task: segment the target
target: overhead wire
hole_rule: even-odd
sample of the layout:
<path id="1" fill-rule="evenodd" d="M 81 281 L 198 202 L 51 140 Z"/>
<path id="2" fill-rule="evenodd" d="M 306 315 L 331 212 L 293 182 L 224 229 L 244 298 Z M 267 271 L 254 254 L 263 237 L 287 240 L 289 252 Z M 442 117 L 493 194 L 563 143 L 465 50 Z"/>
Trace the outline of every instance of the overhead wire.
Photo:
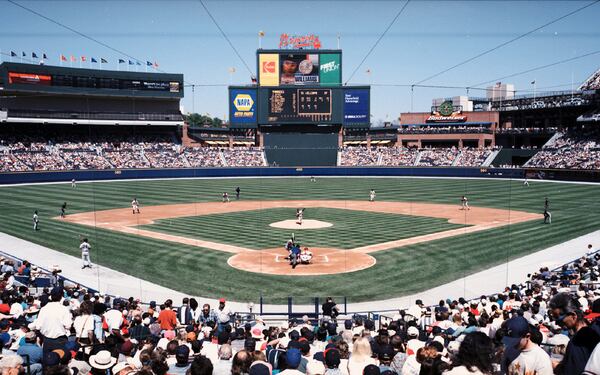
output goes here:
<path id="1" fill-rule="evenodd" d="M 353 77 L 380 42 L 390 29 L 395 23 L 402 13 L 403 13 L 410 1 L 411 0 L 407 0 L 386 28 L 381 34 L 358 65 L 351 74 L 349 78 L 346 80 L 345 84 L 347 84 Z"/>
<path id="2" fill-rule="evenodd" d="M 531 30 L 530 30 L 511 39 L 475 55 L 452 66 L 441 71 L 431 75 L 426 78 L 415 83 L 420 84 L 454 69 L 499 49 L 505 46 L 521 39 L 535 32 L 564 19 L 598 3 L 600 0 L 596 0 L 576 9 L 565 14 Z"/>

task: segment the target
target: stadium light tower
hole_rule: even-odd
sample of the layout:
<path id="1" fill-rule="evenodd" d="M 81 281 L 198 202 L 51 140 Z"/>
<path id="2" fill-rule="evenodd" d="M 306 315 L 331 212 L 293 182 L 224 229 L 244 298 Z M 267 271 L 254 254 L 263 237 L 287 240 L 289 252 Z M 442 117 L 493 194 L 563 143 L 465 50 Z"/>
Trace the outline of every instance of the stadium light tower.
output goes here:
<path id="1" fill-rule="evenodd" d="M 262 39 L 265 35 L 264 30 L 263 32 L 262 30 L 258 32 L 258 48 L 261 49 L 262 49 Z"/>

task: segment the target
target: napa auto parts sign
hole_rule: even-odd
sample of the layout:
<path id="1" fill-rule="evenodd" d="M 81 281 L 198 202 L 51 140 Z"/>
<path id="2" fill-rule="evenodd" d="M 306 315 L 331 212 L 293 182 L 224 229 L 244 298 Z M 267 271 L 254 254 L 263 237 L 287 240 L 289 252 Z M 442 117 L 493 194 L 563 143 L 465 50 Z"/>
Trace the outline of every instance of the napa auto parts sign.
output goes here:
<path id="1" fill-rule="evenodd" d="M 256 90 L 238 89 L 230 89 L 230 119 L 231 123 L 256 123 Z"/>
<path id="2" fill-rule="evenodd" d="M 279 49 L 321 49 L 321 43 L 318 36 L 313 34 L 303 35 L 289 35 L 286 33 L 280 34 L 280 38 Z"/>

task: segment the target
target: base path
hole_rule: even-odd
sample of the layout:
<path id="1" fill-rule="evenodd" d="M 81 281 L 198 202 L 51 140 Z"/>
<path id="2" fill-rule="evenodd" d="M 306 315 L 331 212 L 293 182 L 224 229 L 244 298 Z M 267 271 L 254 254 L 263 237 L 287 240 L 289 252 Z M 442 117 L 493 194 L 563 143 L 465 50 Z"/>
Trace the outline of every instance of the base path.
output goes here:
<path id="1" fill-rule="evenodd" d="M 68 215 L 63 219 L 54 219 L 95 227 L 216 250 L 235 254 L 228 262 L 231 266 L 245 271 L 272 274 L 299 275 L 318 275 L 351 272 L 370 267 L 375 264 L 375 260 L 369 253 L 480 231 L 536 219 L 541 220 L 543 215 L 519 211 L 477 207 L 473 207 L 469 210 L 461 210 L 458 205 L 437 204 L 416 202 L 379 202 L 323 200 L 291 201 L 235 201 L 228 203 L 215 202 L 178 204 L 141 207 L 141 214 L 132 214 L 131 208 L 106 210 Z M 287 207 L 292 208 L 329 208 L 376 212 L 447 219 L 449 223 L 469 225 L 468 227 L 450 230 L 399 240 L 370 245 L 348 250 L 312 248 L 315 258 L 313 264 L 299 266 L 294 270 L 280 258 L 286 256 L 285 251 L 269 249 L 257 250 L 226 244 L 157 232 L 139 228 L 142 225 L 153 224 L 156 220 L 174 218 Z"/>

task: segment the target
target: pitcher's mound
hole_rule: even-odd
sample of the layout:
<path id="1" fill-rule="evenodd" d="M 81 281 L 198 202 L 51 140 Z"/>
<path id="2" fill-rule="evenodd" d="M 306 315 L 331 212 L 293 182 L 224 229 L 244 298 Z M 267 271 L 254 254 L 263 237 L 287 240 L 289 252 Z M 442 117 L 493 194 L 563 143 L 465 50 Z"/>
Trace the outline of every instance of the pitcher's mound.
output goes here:
<path id="1" fill-rule="evenodd" d="M 302 220 L 302 224 L 298 224 L 295 220 L 287 220 L 276 222 L 269 224 L 269 226 L 277 228 L 286 229 L 316 229 L 325 228 L 333 226 L 332 223 L 316 220 L 308 219 Z"/>

